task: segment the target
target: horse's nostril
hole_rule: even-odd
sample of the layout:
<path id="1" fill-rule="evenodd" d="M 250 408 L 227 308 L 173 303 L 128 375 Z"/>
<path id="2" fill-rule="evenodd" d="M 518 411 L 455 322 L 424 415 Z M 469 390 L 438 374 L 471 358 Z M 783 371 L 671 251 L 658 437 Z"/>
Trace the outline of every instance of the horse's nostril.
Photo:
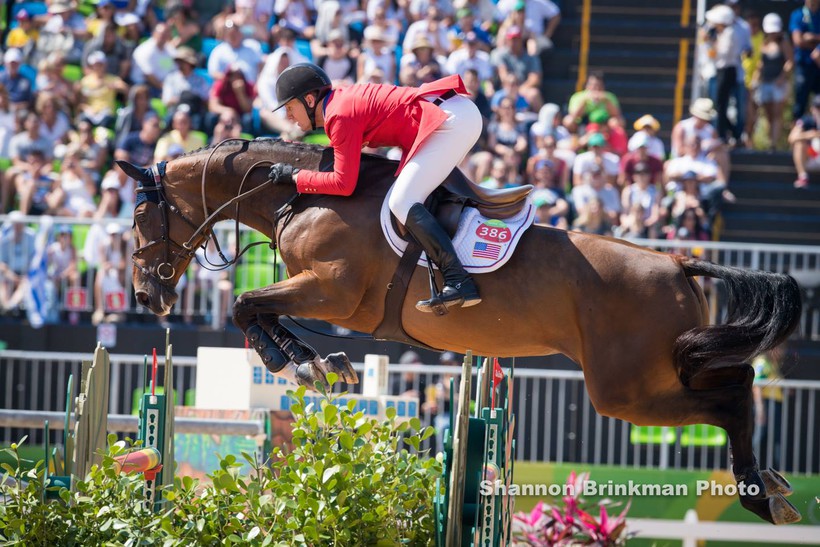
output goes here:
<path id="1" fill-rule="evenodd" d="M 139 304 L 145 307 L 148 307 L 150 301 L 149 298 L 148 293 L 144 291 L 136 291 L 135 295 L 137 300 Z"/>

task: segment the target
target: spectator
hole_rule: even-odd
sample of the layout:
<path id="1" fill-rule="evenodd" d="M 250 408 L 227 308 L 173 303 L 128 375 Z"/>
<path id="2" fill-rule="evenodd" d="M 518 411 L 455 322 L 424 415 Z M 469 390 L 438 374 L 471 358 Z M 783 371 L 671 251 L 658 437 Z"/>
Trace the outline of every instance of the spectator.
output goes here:
<path id="1" fill-rule="evenodd" d="M 560 9 L 551 0 L 501 0 L 498 3 L 498 10 L 503 17 L 509 16 L 513 11 L 524 12 L 524 25 L 529 34 L 535 40 L 535 48 L 530 50 L 535 56 L 544 50 L 552 49 L 552 38 L 561 20 Z"/>
<path id="2" fill-rule="evenodd" d="M 115 23 L 111 22 L 101 25 L 99 33 L 86 44 L 83 53 L 83 66 L 89 67 L 89 58 L 95 51 L 103 54 L 106 73 L 118 77 L 124 81 L 128 78 L 131 72 L 131 51 L 117 34 L 117 27 Z"/>
<path id="3" fill-rule="evenodd" d="M 789 135 L 789 143 L 792 148 L 793 161 L 798 175 L 794 183 L 796 188 L 806 188 L 809 183 L 809 172 L 820 171 L 820 95 L 816 95 L 812 100 L 810 113 L 797 121 Z"/>
<path id="4" fill-rule="evenodd" d="M 28 108 L 33 98 L 32 82 L 20 73 L 20 68 L 23 58 L 21 51 L 15 48 L 11 48 L 6 51 L 3 58 L 5 71 L 0 72 L 0 82 L 7 90 L 12 107 L 15 111 L 24 110 Z"/>
<path id="5" fill-rule="evenodd" d="M 600 133 L 594 133 L 588 138 L 587 143 L 589 150 L 576 156 L 573 166 L 573 186 L 577 186 L 582 185 L 588 173 L 593 172 L 600 172 L 605 179 L 611 183 L 615 182 L 620 170 L 620 158 L 616 155 L 605 150 L 606 144 L 606 138 Z"/>
<path id="6" fill-rule="evenodd" d="M 91 218 L 97 209 L 94 199 L 96 192 L 96 186 L 94 181 L 85 170 L 82 165 L 83 154 L 81 150 L 74 148 L 68 151 L 63 160 L 58 178 L 58 183 L 54 191 L 55 214 L 61 216 L 80 217 Z"/>
<path id="7" fill-rule="evenodd" d="M 92 36 L 92 40 L 102 35 L 105 26 L 110 26 L 115 24 L 114 19 L 116 13 L 116 9 L 113 0 L 97 0 L 95 7 L 95 14 L 86 20 L 87 29 Z M 85 58 L 88 53 L 84 53 Z M 119 74 L 117 71 L 112 73 Z"/>
<path id="8" fill-rule="evenodd" d="M 675 192 L 671 209 L 671 215 L 674 222 L 688 210 L 693 210 L 696 212 L 700 222 L 705 222 L 706 218 L 705 213 L 701 207 L 701 194 L 699 186 L 700 183 L 698 174 L 694 171 L 688 171 L 680 176 L 680 188 Z"/>
<path id="9" fill-rule="evenodd" d="M 207 66 L 208 74 L 216 81 L 222 80 L 232 66 L 242 71 L 245 80 L 252 85 L 256 83 L 262 63 L 261 51 L 257 42 L 244 38 L 237 22 L 232 17 L 225 20 L 224 41 L 215 47 L 209 56 Z"/>
<path id="10" fill-rule="evenodd" d="M 618 180 L 618 185 L 623 188 L 635 182 L 634 177 L 638 164 L 642 165 L 645 172 L 649 174 L 650 184 L 655 185 L 661 181 L 663 172 L 663 163 L 658 159 L 649 153 L 649 136 L 645 133 L 636 133 L 637 137 L 632 140 L 635 150 L 625 155 L 621 158 L 620 169 Z"/>
<path id="11" fill-rule="evenodd" d="M 591 195 L 581 206 L 577 207 L 578 214 L 572 225 L 573 229 L 578 231 L 600 235 L 610 235 L 612 227 L 611 218 L 605 212 L 601 199 L 595 195 Z"/>
<path id="12" fill-rule="evenodd" d="M 47 57 L 41 60 L 38 66 L 38 73 L 35 81 L 37 92 L 40 93 L 46 92 L 54 95 L 59 98 L 61 110 L 68 112 L 73 112 L 77 105 L 77 92 L 73 84 L 67 81 L 63 75 L 63 71 L 66 65 L 64 55 L 60 52 L 54 52 Z"/>
<path id="13" fill-rule="evenodd" d="M 710 26 L 706 34 L 714 49 L 716 74 L 715 104 L 717 111 L 717 131 L 718 137 L 733 145 L 739 141 L 743 127 L 736 123 L 732 123 L 728 117 L 729 99 L 736 94 L 739 83 L 739 71 L 741 64 L 741 55 L 743 44 L 733 24 L 735 18 L 733 10 L 725 5 L 718 5 L 707 12 L 706 19 Z"/>
<path id="14" fill-rule="evenodd" d="M 378 70 L 382 72 L 386 83 L 391 83 L 395 81 L 397 76 L 395 56 L 392 43 L 389 42 L 390 38 L 383 30 L 375 26 L 370 26 L 365 29 L 364 37 L 365 41 L 364 47 L 357 60 L 357 81 L 363 81 Z"/>
<path id="15" fill-rule="evenodd" d="M 82 79 L 79 84 L 80 100 L 78 105 L 82 118 L 89 120 L 92 124 L 110 127 L 114 126 L 116 109 L 116 99 L 117 93 L 128 94 L 128 85 L 119 77 L 106 72 L 105 54 L 100 51 L 96 51 L 88 57 L 89 68 L 88 72 Z"/>
<path id="16" fill-rule="evenodd" d="M 142 126 L 140 130 L 128 134 L 118 146 L 115 152 L 115 159 L 127 161 L 135 165 L 142 166 L 149 166 L 153 164 L 155 148 L 161 132 L 161 123 L 159 118 L 155 112 L 151 111 L 146 113 L 142 121 Z"/>
<path id="17" fill-rule="evenodd" d="M 534 166 L 534 184 L 537 188 L 533 193 L 533 203 L 536 208 L 536 221 L 540 223 L 563 229 L 568 229 L 567 219 L 570 208 L 563 191 L 558 183 L 558 178 L 555 173 L 556 164 L 552 160 L 539 159 Z"/>
<path id="18" fill-rule="evenodd" d="M 268 56 L 259 78 L 257 106 L 262 122 L 270 129 L 286 138 L 295 138 L 303 134 L 296 124 L 287 119 L 284 109 L 274 110 L 278 104 L 278 100 L 275 90 L 275 84 L 280 73 L 290 65 L 305 61 L 307 60 L 292 48 L 287 46 L 281 46 Z"/>
<path id="19" fill-rule="evenodd" d="M 627 214 L 621 216 L 621 225 L 627 227 L 621 234 L 633 237 L 657 237 L 660 218 L 660 200 L 661 196 L 656 182 L 652 180 L 652 173 L 647 162 L 641 162 L 634 165 L 632 177 L 633 182 L 623 189 L 621 207 Z"/>
<path id="20" fill-rule="evenodd" d="M 701 221 L 702 217 L 697 210 L 691 208 L 684 211 L 678 218 L 675 223 L 667 233 L 667 239 L 671 240 L 686 241 L 709 241 L 709 236 Z"/>
<path id="21" fill-rule="evenodd" d="M 201 133 L 192 131 L 192 125 L 190 111 L 186 104 L 177 108 L 172 118 L 172 129 L 158 140 L 155 150 L 155 155 L 159 158 L 164 158 L 169 155 L 170 147 L 175 144 L 180 146 L 184 152 L 189 152 L 203 147 L 207 144 Z"/>
<path id="22" fill-rule="evenodd" d="M 334 88 L 352 85 L 356 79 L 356 61 L 351 57 L 348 43 L 343 32 L 339 29 L 334 29 L 329 34 L 329 39 L 324 50 L 326 54 L 317 59 L 316 64 L 325 70 L 333 83 Z"/>
<path id="23" fill-rule="evenodd" d="M 402 46 L 404 51 L 409 51 L 417 39 L 417 35 L 424 34 L 432 44 L 437 55 L 448 55 L 450 50 L 450 46 L 446 28 L 442 21 L 443 18 L 441 8 L 437 3 L 430 3 L 426 9 L 424 18 L 412 23 L 407 29 Z"/>
<path id="24" fill-rule="evenodd" d="M 311 42 L 311 51 L 315 59 L 330 55 L 329 46 L 330 42 L 334 39 L 339 40 L 343 43 L 347 43 L 350 39 L 350 32 L 344 21 L 342 9 L 340 3 L 334 0 L 326 0 L 319 5 L 319 10 L 316 22 L 316 31 L 315 36 Z"/>
<path id="25" fill-rule="evenodd" d="M 43 59 L 54 53 L 60 52 L 70 64 L 81 64 L 84 41 L 89 37 L 86 27 L 84 18 L 75 13 L 73 5 L 65 0 L 60 0 L 51 3 L 48 9 L 49 13 L 48 20 L 42 28 L 30 58 L 32 64 L 37 65 Z"/>
<path id="26" fill-rule="evenodd" d="M 763 24 L 765 38 L 760 51 L 760 60 L 755 69 L 752 81 L 755 89 L 754 100 L 757 105 L 763 109 L 769 125 L 769 147 L 773 152 L 777 147 L 782 132 L 783 114 L 791 71 L 793 66 L 793 48 L 782 32 L 782 22 L 778 14 L 772 13 L 764 17 Z M 820 63 L 820 50 L 817 55 L 812 54 L 816 61 Z"/>
<path id="27" fill-rule="evenodd" d="M 6 40 L 6 46 L 10 48 L 20 49 L 23 54 L 24 58 L 28 58 L 39 37 L 39 30 L 31 15 L 26 9 L 21 8 L 15 16 L 15 20 L 18 26 L 10 30 Z"/>
<path id="28" fill-rule="evenodd" d="M 448 31 L 450 43 L 450 51 L 454 50 L 461 46 L 465 37 L 468 32 L 472 32 L 477 38 L 478 47 L 484 51 L 491 51 L 493 39 L 492 35 L 481 27 L 477 20 L 473 9 L 466 7 L 461 7 L 456 12 L 457 21 Z"/>
<path id="29" fill-rule="evenodd" d="M 539 60 L 526 52 L 521 29 L 516 26 L 511 26 L 506 33 L 506 46 L 498 48 L 494 51 L 491 57 L 500 77 L 503 82 L 509 74 L 514 74 L 520 83 L 519 91 L 533 110 L 538 111 L 542 103 L 540 88 L 541 82 L 541 68 Z"/>
<path id="30" fill-rule="evenodd" d="M 520 92 L 520 81 L 515 73 L 509 73 L 501 80 L 502 88 L 494 93 L 491 100 L 491 108 L 496 111 L 502 99 L 508 97 L 513 99 L 515 109 L 517 116 L 526 116 L 525 113 L 530 112 L 535 116 L 530 109 L 530 105 Z"/>
<path id="31" fill-rule="evenodd" d="M 150 105 L 150 88 L 145 84 L 136 84 L 129 90 L 127 103 L 124 108 L 119 109 L 115 126 L 115 137 L 116 143 L 119 143 L 127 137 L 131 133 L 140 131 L 142 127 L 142 122 L 149 113 L 157 114 Z"/>
<path id="32" fill-rule="evenodd" d="M 530 127 L 530 139 L 531 151 L 534 152 L 542 147 L 541 141 L 548 136 L 552 136 L 556 142 L 563 141 L 571 137 L 569 131 L 561 125 L 560 107 L 554 103 L 548 103 L 539 109 L 538 120 Z"/>
<path id="33" fill-rule="evenodd" d="M 9 146 L 11 138 L 14 135 L 16 127 L 16 120 L 14 112 L 11 105 L 8 92 L 4 85 L 0 84 L 0 157 L 9 158 Z M 0 209 L 0 215 L 5 211 Z"/>
<path id="34" fill-rule="evenodd" d="M 77 43 L 81 45 L 83 41 L 87 40 L 90 36 L 84 16 L 76 12 L 76 5 L 70 0 L 55 0 L 49 3 L 48 12 L 49 16 L 43 27 L 43 33 L 58 33 L 68 31 L 75 39 Z"/>
<path id="35" fill-rule="evenodd" d="M 516 168 L 520 165 L 527 152 L 528 144 L 524 127 L 516 121 L 513 98 L 505 97 L 500 102 L 496 114 L 497 118 L 491 121 L 487 130 L 488 136 L 488 147 L 493 153 L 502 158 L 507 165 Z"/>
<path id="36" fill-rule="evenodd" d="M 506 188 L 516 186 L 515 181 L 515 176 L 511 172 L 514 167 L 500 158 L 495 158 L 491 160 L 490 177 L 483 179 L 482 177 L 480 185 L 486 188 L 495 189 Z"/>
<path id="37" fill-rule="evenodd" d="M 128 12 L 124 13 L 117 13 L 115 16 L 115 22 L 118 26 L 124 44 L 129 50 L 133 51 L 138 45 L 142 37 L 141 20 L 133 13 Z"/>
<path id="38" fill-rule="evenodd" d="M 494 78 L 495 70 L 490 59 L 490 55 L 479 48 L 479 40 L 477 36 L 474 32 L 467 32 L 460 47 L 451 53 L 447 59 L 445 66 L 446 72 L 453 74 L 459 74 L 463 78 L 468 70 L 472 70 L 476 71 L 481 81 L 486 82 Z"/>
<path id="39" fill-rule="evenodd" d="M 753 52 L 752 35 L 751 25 L 741 15 L 741 0 L 726 0 L 725 4 L 732 10 L 734 16 L 733 25 L 735 36 L 740 48 L 740 61 L 737 67 L 737 85 L 733 96 L 735 100 L 737 133 L 741 135 L 743 146 L 751 146 L 751 135 L 743 135 L 748 106 L 748 91 L 745 84 L 746 80 L 745 76 L 743 59 L 750 57 Z"/>
<path id="40" fill-rule="evenodd" d="M 476 19 L 476 23 L 480 25 L 485 30 L 489 30 L 494 23 L 496 19 L 502 19 L 493 0 L 453 0 L 453 7 L 456 9 L 468 8 L 472 11 Z"/>
<path id="41" fill-rule="evenodd" d="M 605 90 L 603 74 L 595 72 L 591 72 L 588 77 L 585 85 L 585 89 L 572 95 L 569 100 L 568 113 L 564 120 L 564 124 L 571 132 L 576 132 L 580 124 L 588 123 L 590 114 L 597 110 L 605 110 L 611 119 L 621 120 L 622 116 L 619 102 L 615 95 Z"/>
<path id="42" fill-rule="evenodd" d="M 452 410 L 450 393 L 453 374 L 442 374 L 435 386 L 435 397 L 428 399 L 428 407 L 431 413 L 434 414 L 433 425 L 436 432 L 436 453 L 440 452 L 444 450 L 444 440 L 445 430 L 449 427 L 450 421 L 450 415 Z M 439 364 L 443 366 L 448 366 L 457 367 L 462 365 L 455 353 L 447 351 L 441 354 L 439 358 Z M 455 390 L 458 391 L 458 382 L 455 382 Z"/>
<path id="43" fill-rule="evenodd" d="M 171 35 L 168 26 L 163 23 L 158 23 L 154 29 L 150 37 L 134 49 L 132 56 L 132 63 L 130 77 L 132 84 L 147 84 L 151 90 L 152 96 L 160 96 L 164 81 L 174 69 L 174 49 L 170 42 Z"/>
<path id="44" fill-rule="evenodd" d="M 205 246 L 197 248 L 194 269 L 194 274 L 197 281 L 196 286 L 199 290 L 200 300 L 200 305 L 207 303 L 206 322 L 212 323 L 208 320 L 207 315 L 214 313 L 217 319 L 216 324 L 217 328 L 224 327 L 226 318 L 230 315 L 230 311 L 234 300 L 233 295 L 234 286 L 228 270 L 224 269 L 220 270 L 198 266 L 214 260 L 218 251 L 213 237 L 208 239 Z M 193 290 L 194 284 L 191 284 L 186 294 L 188 301 L 186 307 L 186 322 L 191 322 L 190 310 L 194 307 L 191 301 L 195 295 Z M 233 255 L 227 246 L 222 246 L 223 252 L 228 260 L 232 259 Z"/>
<path id="45" fill-rule="evenodd" d="M 9 215 L 0 232 L 0 310 L 5 313 L 18 306 L 23 299 L 27 285 L 27 273 L 34 254 L 35 232 L 22 221 L 23 213 L 13 210 Z"/>
<path id="46" fill-rule="evenodd" d="M 442 66 L 446 61 L 435 56 L 433 46 L 426 36 L 422 34 L 418 36 L 413 45 L 412 51 L 402 56 L 400 63 L 401 67 L 400 78 L 400 84 L 406 86 L 417 87 L 424 83 L 428 83 L 437 80 L 443 76 Z"/>
<path id="47" fill-rule="evenodd" d="M 683 175 L 689 172 L 694 172 L 700 182 L 708 183 L 718 179 L 719 173 L 717 165 L 712 161 L 702 155 L 701 150 L 702 146 L 697 136 L 690 136 L 683 143 L 681 150 L 682 155 L 666 162 L 665 167 L 665 177 L 668 182 L 676 182 L 680 181 Z"/>
<path id="48" fill-rule="evenodd" d="M 120 210 L 127 210 L 121 205 L 127 202 L 121 198 L 121 191 L 122 187 L 119 176 L 123 173 L 117 169 L 109 171 L 103 179 L 100 187 L 101 195 L 99 205 L 94 215 L 94 219 L 116 218 L 120 216 Z M 98 224 L 93 224 L 90 229 L 87 237 L 87 241 L 92 238 L 92 232 L 98 231 L 102 234 L 102 226 Z M 96 249 L 96 244 L 86 245 L 84 252 L 92 249 Z M 128 202 L 133 203 L 133 198 L 129 195 Z M 90 266 L 92 261 L 87 260 Z M 96 251 L 92 252 L 96 257 Z"/>
<path id="49" fill-rule="evenodd" d="M 698 152 L 698 156 L 709 160 L 718 166 L 718 178 L 724 181 L 728 180 L 730 165 L 728 151 L 718 137 L 716 129 L 710 123 L 717 114 L 712 101 L 707 98 L 698 98 L 692 104 L 689 110 L 691 117 L 682 120 L 674 126 L 671 136 L 671 155 L 674 159 L 682 154 L 684 140 L 696 138 L 700 144 L 701 148 Z"/>
<path id="50" fill-rule="evenodd" d="M 808 101 L 811 94 L 820 92 L 820 69 L 811 57 L 812 52 L 820 43 L 820 0 L 805 0 L 804 6 L 793 11 L 791 15 L 789 29 L 794 47 L 795 93 L 792 114 L 793 121 L 803 118 Z"/>
<path id="51" fill-rule="evenodd" d="M 215 144 L 230 138 L 239 138 L 241 135 L 241 124 L 238 115 L 232 110 L 221 113 L 217 123 L 214 128 L 212 139 L 210 144 Z"/>
<path id="52" fill-rule="evenodd" d="M 44 153 L 40 149 L 32 148 L 27 153 L 25 161 L 15 173 L 14 183 L 20 199 L 20 205 L 19 210 L 26 215 L 41 215 L 54 210 L 58 207 L 60 195 L 56 192 L 57 188 L 54 175 L 51 170 L 51 166 L 46 160 Z"/>
<path id="53" fill-rule="evenodd" d="M 68 133 L 71 127 L 69 119 L 65 113 L 61 111 L 59 100 L 56 96 L 46 92 L 42 92 L 37 96 L 35 111 L 39 115 L 41 120 L 39 133 L 42 138 L 47 141 L 52 149 L 67 140 Z"/>
<path id="54" fill-rule="evenodd" d="M 637 143 L 646 141 L 646 146 L 648 154 L 663 162 L 666 158 L 665 148 L 662 140 L 657 137 L 657 133 L 660 129 L 660 123 L 653 116 L 646 114 L 634 122 L 633 127 L 636 131 L 628 142 L 628 150 L 633 151 L 638 148 Z"/>
<path id="55" fill-rule="evenodd" d="M 621 207 L 621 200 L 618 192 L 607 180 L 606 172 L 597 166 L 584 174 L 583 183 L 573 188 L 571 194 L 573 204 L 578 212 L 579 217 L 586 213 L 589 218 L 586 222 L 592 222 L 596 229 L 607 229 L 618 224 Z M 594 199 L 600 200 L 601 210 L 605 222 L 599 225 L 596 220 L 597 211 L 590 211 L 588 204 Z"/>
<path id="56" fill-rule="evenodd" d="M 761 18 L 757 11 L 750 9 L 745 12 L 745 18 L 748 23 L 751 40 L 751 49 L 750 53 L 742 58 L 742 70 L 744 78 L 744 84 L 748 93 L 752 93 L 754 89 L 753 79 L 756 69 L 761 59 L 761 50 L 764 39 L 764 35 Z M 758 110 L 754 100 L 746 100 L 747 106 L 745 116 L 745 125 L 744 132 L 747 137 L 747 147 L 753 146 L 752 139 L 754 132 L 754 128 L 757 122 Z"/>
<path id="57" fill-rule="evenodd" d="M 37 151 L 43 155 L 47 161 L 53 160 L 53 149 L 49 141 L 40 134 L 41 123 L 38 115 L 34 112 L 30 112 L 24 116 L 23 127 L 23 131 L 13 136 L 10 141 L 9 146 L 9 153 L 14 165 L 18 165 L 25 160 L 27 154 L 33 150 Z"/>
<path id="58" fill-rule="evenodd" d="M 485 127 L 492 115 L 492 111 L 489 100 L 481 88 L 481 82 L 478 71 L 471 68 L 467 68 L 462 76 L 465 86 L 471 98 L 478 108 L 484 119 Z"/>
<path id="59" fill-rule="evenodd" d="M 48 278 L 57 289 L 59 295 L 64 295 L 66 288 L 79 286 L 80 280 L 77 259 L 77 252 L 72 241 L 72 228 L 68 225 L 61 225 L 57 230 L 57 239 L 47 246 L 48 266 Z M 62 301 L 62 297 L 57 300 Z"/>
<path id="60" fill-rule="evenodd" d="M 418 397 L 421 408 L 425 406 L 427 391 L 427 376 L 419 374 L 415 372 L 404 372 L 398 375 L 394 375 L 391 382 L 390 394 L 408 397 Z M 399 365 L 419 365 L 423 364 L 419 355 L 413 351 L 406 351 L 400 356 Z"/>
<path id="61" fill-rule="evenodd" d="M 556 188 L 567 188 L 569 183 L 569 169 L 567 163 L 562 159 L 556 155 L 557 142 L 553 134 L 549 134 L 539 140 L 540 146 L 534 155 L 531 156 L 527 162 L 526 172 L 528 180 L 534 184 L 535 182 L 535 173 L 538 163 L 544 160 L 548 161 L 550 175 L 554 177 Z"/>
<path id="62" fill-rule="evenodd" d="M 99 183 L 101 176 L 101 171 L 108 158 L 108 152 L 107 147 L 100 143 L 95 136 L 94 126 L 87 120 L 80 120 L 77 124 L 77 131 L 69 134 L 69 147 L 72 147 L 80 151 L 81 155 L 79 162 L 86 174 L 94 180 L 95 184 Z"/>
<path id="63" fill-rule="evenodd" d="M 167 23 L 171 32 L 170 44 L 175 50 L 181 47 L 186 47 L 196 51 L 201 50 L 202 44 L 201 28 L 189 7 L 177 4 L 166 9 Z M 244 11 L 236 16 L 242 19 L 241 27 L 251 26 L 253 39 L 265 39 L 267 35 L 267 27 L 252 17 L 245 17 Z M 262 27 L 265 32 L 259 36 Z M 236 7 L 239 9 L 239 2 Z"/>
<path id="64" fill-rule="evenodd" d="M 94 294 L 95 310 L 92 316 L 92 324 L 97 325 L 104 321 L 113 322 L 122 319 L 115 315 L 105 316 L 106 298 L 109 294 L 123 292 L 124 287 L 127 252 L 127 243 L 121 226 L 115 222 L 110 222 L 105 229 L 108 238 L 103 238 L 97 252 L 100 262 L 96 272 L 94 284 Z"/>
<path id="65" fill-rule="evenodd" d="M 204 130 L 206 126 L 205 122 L 206 108 L 210 90 L 210 83 L 201 75 L 195 72 L 197 61 L 196 53 L 190 47 L 182 46 L 176 49 L 174 57 L 177 69 L 169 74 L 163 84 L 162 100 L 172 115 L 176 108 L 185 105 L 189 108 L 193 126 L 199 130 Z"/>
<path id="66" fill-rule="evenodd" d="M 251 114 L 255 92 L 253 85 L 246 80 L 240 67 L 232 65 L 227 71 L 223 78 L 215 82 L 211 90 L 209 101 L 209 111 L 217 115 L 227 111 L 235 112 L 242 120 L 243 128 L 251 128 Z"/>
<path id="67" fill-rule="evenodd" d="M 296 32 L 300 36 L 307 39 L 312 39 L 315 30 L 313 25 L 314 17 L 314 9 L 312 0 L 276 0 L 274 7 L 274 12 L 279 19 L 281 24 L 285 24 Z"/>
<path id="68" fill-rule="evenodd" d="M 774 468 L 779 470 L 781 459 L 781 436 L 783 403 L 784 397 L 783 388 L 778 385 L 783 378 L 782 367 L 785 350 L 784 345 L 780 345 L 754 358 L 752 363 L 755 373 L 753 391 L 753 396 L 755 404 L 755 419 L 754 444 L 761 454 L 768 454 L 770 449 L 767 445 L 771 444 L 772 461 L 767 463 Z"/>
<path id="69" fill-rule="evenodd" d="M 618 156 L 622 156 L 627 152 L 628 146 L 628 138 L 623 128 L 617 123 L 611 123 L 607 112 L 603 110 L 596 110 L 589 117 L 590 122 L 585 127 L 585 134 L 578 141 L 578 146 L 585 146 L 589 137 L 594 134 L 599 133 L 603 135 L 606 141 L 606 148 L 611 152 Z"/>

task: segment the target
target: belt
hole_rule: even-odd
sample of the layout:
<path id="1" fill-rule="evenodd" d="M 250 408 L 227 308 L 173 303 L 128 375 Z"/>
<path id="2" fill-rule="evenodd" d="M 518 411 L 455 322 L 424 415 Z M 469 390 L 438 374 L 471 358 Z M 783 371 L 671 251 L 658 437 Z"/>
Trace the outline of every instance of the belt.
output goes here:
<path id="1" fill-rule="evenodd" d="M 439 106 L 444 102 L 459 94 L 453 89 L 447 91 L 433 101 L 432 101 L 435 105 Z"/>

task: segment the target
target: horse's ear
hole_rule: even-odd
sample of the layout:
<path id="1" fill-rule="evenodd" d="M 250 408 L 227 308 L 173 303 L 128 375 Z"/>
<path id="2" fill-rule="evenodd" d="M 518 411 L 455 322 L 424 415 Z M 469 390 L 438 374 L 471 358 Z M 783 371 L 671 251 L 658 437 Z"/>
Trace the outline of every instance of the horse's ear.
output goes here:
<path id="1" fill-rule="evenodd" d="M 115 160 L 115 162 L 123 171 L 127 175 L 137 181 L 149 185 L 153 183 L 153 176 L 151 170 L 148 168 L 142 168 L 122 160 Z"/>

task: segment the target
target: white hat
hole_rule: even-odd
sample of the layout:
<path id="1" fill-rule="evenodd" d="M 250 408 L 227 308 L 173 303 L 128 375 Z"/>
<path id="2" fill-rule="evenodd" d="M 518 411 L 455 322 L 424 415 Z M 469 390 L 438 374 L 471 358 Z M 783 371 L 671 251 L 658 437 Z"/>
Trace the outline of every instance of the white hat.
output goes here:
<path id="1" fill-rule="evenodd" d="M 762 28 L 765 33 L 778 33 L 782 32 L 783 28 L 782 21 L 780 17 L 777 13 L 769 13 L 763 18 L 762 23 Z"/>
<path id="2" fill-rule="evenodd" d="M 98 50 L 89 54 L 87 58 L 87 65 L 91 66 L 98 63 L 106 63 L 106 56 L 104 52 Z"/>
<path id="3" fill-rule="evenodd" d="M 16 48 L 10 48 L 5 52 L 4 57 L 4 62 L 7 63 L 14 62 L 21 63 L 23 58 L 21 50 Z"/>
<path id="4" fill-rule="evenodd" d="M 122 228 L 119 223 L 111 222 L 106 225 L 106 232 L 111 235 L 119 234 L 122 232 Z"/>
<path id="5" fill-rule="evenodd" d="M 381 27 L 371 25 L 366 27 L 364 31 L 364 39 L 370 41 L 377 40 L 381 41 L 390 42 L 390 38 L 384 31 Z"/>
<path id="6" fill-rule="evenodd" d="M 114 20 L 116 25 L 124 27 L 129 25 L 138 24 L 140 23 L 140 18 L 135 14 L 130 12 L 126 12 L 122 13 L 119 12 L 115 14 Z"/>
<path id="7" fill-rule="evenodd" d="M 703 97 L 695 100 L 690 107 L 689 111 L 694 117 L 705 120 L 710 121 L 715 117 L 717 113 L 714 107 L 714 104 L 712 100 L 708 98 Z"/>
<path id="8" fill-rule="evenodd" d="M 728 6 L 720 4 L 714 7 L 711 10 L 707 11 L 705 15 L 708 22 L 715 25 L 720 25 L 729 26 L 734 22 L 735 16 L 734 11 Z"/>
<path id="9" fill-rule="evenodd" d="M 101 184 L 101 190 L 109 190 L 113 189 L 115 190 L 119 190 L 121 186 L 118 176 L 114 172 L 112 176 L 108 176 L 104 178 Z"/>
<path id="10" fill-rule="evenodd" d="M 634 135 L 631 143 L 635 150 L 636 149 L 648 146 L 650 141 L 648 133 L 641 131 Z"/>
<path id="11" fill-rule="evenodd" d="M 64 0 L 56 0 L 50 4 L 47 10 L 49 14 L 58 14 L 70 11 L 75 8 L 72 2 Z"/>

